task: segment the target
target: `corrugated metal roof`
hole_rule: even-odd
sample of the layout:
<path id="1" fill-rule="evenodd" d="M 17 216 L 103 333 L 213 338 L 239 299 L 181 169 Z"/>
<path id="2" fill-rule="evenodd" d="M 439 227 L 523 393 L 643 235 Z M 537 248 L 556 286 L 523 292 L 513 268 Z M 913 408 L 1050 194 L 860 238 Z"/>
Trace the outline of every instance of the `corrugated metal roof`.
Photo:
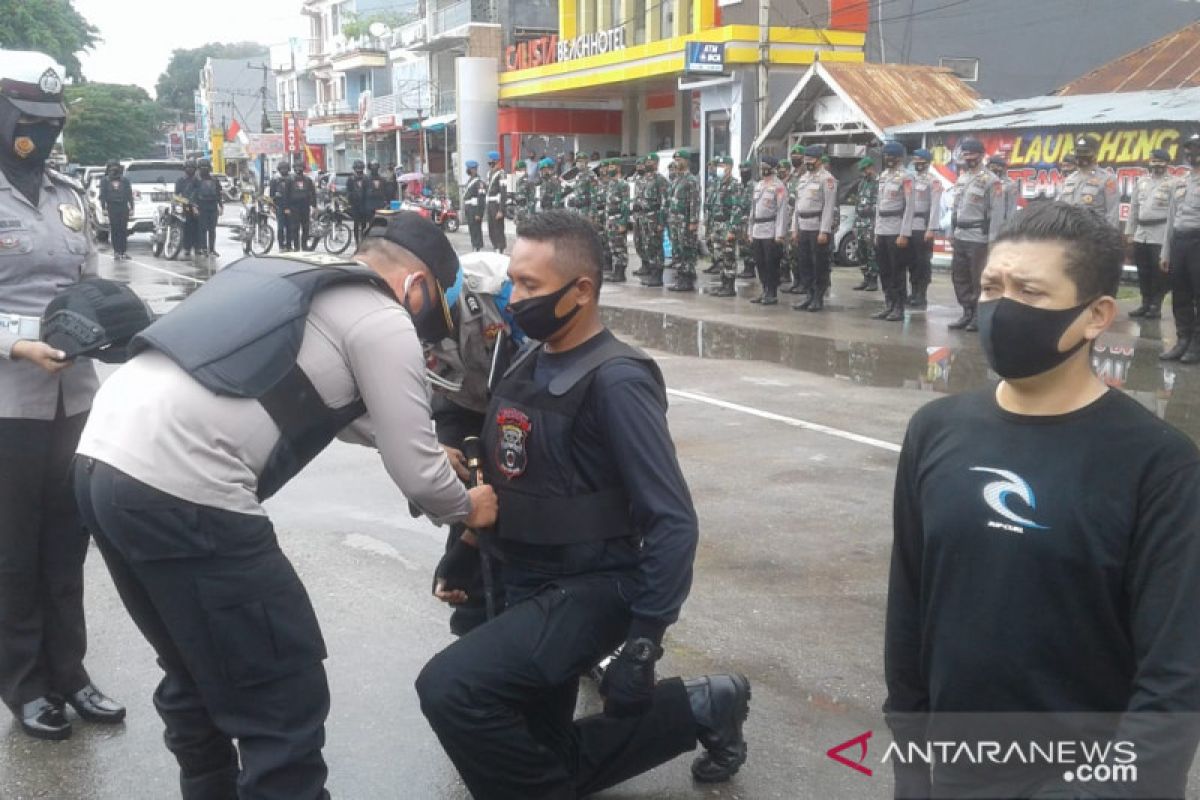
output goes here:
<path id="1" fill-rule="evenodd" d="M 994 104 L 972 111 L 889 128 L 887 133 L 894 135 L 929 133 L 1058 127 L 1098 126 L 1127 123 L 1164 122 L 1195 122 L 1200 101 L 1200 87 L 1174 90 L 1063 96 L 1042 96 Z"/>
<path id="2" fill-rule="evenodd" d="M 864 63 L 824 63 L 823 67 L 875 127 L 882 130 L 892 126 L 977 108 L 979 102 L 978 94 L 948 69 L 916 65 L 891 65 Z"/>
<path id="3" fill-rule="evenodd" d="M 878 137 L 890 126 L 979 107 L 980 101 L 975 92 L 948 69 L 919 65 L 893 65 L 858 63 L 817 62 L 805 73 L 755 140 L 751 150 L 757 150 L 765 141 L 785 138 L 806 111 L 814 97 L 833 92 L 861 117 L 861 122 Z"/>
<path id="4" fill-rule="evenodd" d="M 1175 89 L 1200 86 L 1200 20 L 1092 71 L 1060 88 L 1056 95 L 1076 95 Z"/>

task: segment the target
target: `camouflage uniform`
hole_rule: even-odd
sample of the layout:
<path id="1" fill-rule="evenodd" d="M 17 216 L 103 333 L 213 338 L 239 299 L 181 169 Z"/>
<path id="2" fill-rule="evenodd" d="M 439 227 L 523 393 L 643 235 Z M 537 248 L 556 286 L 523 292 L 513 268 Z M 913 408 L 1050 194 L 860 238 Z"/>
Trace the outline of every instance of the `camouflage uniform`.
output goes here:
<path id="1" fill-rule="evenodd" d="M 795 243 L 790 236 L 785 238 L 780 263 L 780 282 L 791 279 L 791 286 L 784 291 L 795 294 L 804 293 L 805 287 L 801 286 L 799 262 L 799 251 Z M 792 169 L 785 183 L 788 198 L 787 215 L 789 219 L 794 215 L 798 190 L 803 172 L 799 169 Z"/>
<path id="2" fill-rule="evenodd" d="M 520 173 L 516 182 L 514 202 L 515 222 L 519 227 L 533 212 L 535 207 L 537 186 L 529 177 L 525 162 L 520 160 L 516 166 Z"/>
<path id="3" fill-rule="evenodd" d="M 711 222 L 713 213 L 714 201 L 716 197 L 718 181 L 715 174 L 715 165 L 717 158 L 714 157 L 709 163 L 705 178 L 705 184 L 703 200 L 703 216 L 705 232 L 705 247 L 711 258 L 712 262 L 708 268 L 704 270 L 705 274 L 717 274 L 720 270 L 717 260 L 715 241 L 715 232 Z"/>
<path id="4" fill-rule="evenodd" d="M 647 161 L 647 177 L 641 188 L 640 201 L 644 211 L 638 214 L 644 221 L 645 278 L 642 284 L 653 287 L 662 286 L 662 278 L 664 255 L 664 233 L 666 226 L 668 206 L 674 185 L 658 171 L 657 157 L 649 157 Z"/>
<path id="5" fill-rule="evenodd" d="M 751 178 L 751 165 L 749 161 L 742 163 L 741 199 L 742 207 L 741 212 L 745 223 L 739 231 L 737 246 L 743 262 L 743 271 L 738 277 L 753 279 L 756 273 L 749 222 L 754 204 L 755 183 Z"/>
<path id="6" fill-rule="evenodd" d="M 697 178 L 685 168 L 677 176 L 671 192 L 668 215 L 668 221 L 672 250 L 672 264 L 676 274 L 676 281 L 670 291 L 694 291 L 695 267 L 698 254 L 697 228 L 700 214 L 700 192 Z M 676 151 L 676 158 L 689 159 L 688 150 Z"/>
<path id="7" fill-rule="evenodd" d="M 593 202 L 596 194 L 598 182 L 594 173 L 582 158 L 577 164 L 579 173 L 573 188 L 566 200 L 568 207 L 576 211 L 585 217 L 591 219 Z"/>
<path id="8" fill-rule="evenodd" d="M 878 280 L 879 270 L 875 254 L 874 227 L 878 194 L 878 181 L 876 177 L 863 174 L 860 178 L 854 193 L 855 213 L 854 227 L 859 258 L 862 263 L 863 282 L 857 288 L 861 290 L 874 290 L 878 288 Z"/>
<path id="9" fill-rule="evenodd" d="M 613 256 L 609 244 L 606 221 L 607 211 L 606 203 L 610 180 L 607 176 L 608 160 L 601 161 L 601 167 L 593 196 L 589 217 L 601 240 L 604 260 L 604 272 L 607 276 L 613 269 Z"/>
<path id="10" fill-rule="evenodd" d="M 628 233 L 630 214 L 629 184 L 622 178 L 618 177 L 608 177 L 605 205 L 606 242 L 609 250 L 612 264 L 611 282 L 624 282 L 628 259 Z M 615 159 L 610 163 L 610 169 L 619 169 L 619 161 Z"/>
<path id="11" fill-rule="evenodd" d="M 644 209 L 641 198 L 644 185 L 647 179 L 643 170 L 639 169 L 630 183 L 631 212 L 630 223 L 633 230 L 635 251 L 641 263 L 639 269 L 631 274 L 639 277 L 646 274 L 645 231 Z M 640 160 L 636 162 L 639 168 L 643 168 L 643 164 Z"/>
<path id="12" fill-rule="evenodd" d="M 717 160 L 718 168 L 724 167 L 728 171 L 724 178 L 718 178 L 714 184 L 708 220 L 714 263 L 720 271 L 720 287 L 709 293 L 715 296 L 736 296 L 735 283 L 737 269 L 736 246 L 738 236 L 745 228 L 745 215 L 743 209 L 743 192 L 740 183 L 730 173 L 732 169 L 732 159 L 720 156 Z"/>
<path id="13" fill-rule="evenodd" d="M 539 168 L 541 172 L 540 184 L 537 188 L 538 196 L 535 211 L 541 212 L 564 207 L 564 191 L 561 181 L 555 172 L 556 165 L 553 159 L 546 158 L 539 162 Z"/>

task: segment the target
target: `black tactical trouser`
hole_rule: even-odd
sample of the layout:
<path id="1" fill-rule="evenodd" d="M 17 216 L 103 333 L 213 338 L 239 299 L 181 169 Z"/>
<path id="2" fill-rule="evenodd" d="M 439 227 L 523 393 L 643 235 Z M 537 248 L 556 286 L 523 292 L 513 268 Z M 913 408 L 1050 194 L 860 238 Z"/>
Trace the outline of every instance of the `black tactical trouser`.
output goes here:
<path id="1" fill-rule="evenodd" d="M 793 276 L 794 281 L 798 282 L 805 293 L 822 292 L 829 290 L 831 276 L 831 244 L 832 236 L 828 236 L 825 244 L 819 244 L 820 231 L 799 230 L 799 241 L 795 244 L 796 254 L 796 262 L 800 277 Z"/>
<path id="2" fill-rule="evenodd" d="M 1197 334 L 1197 319 L 1200 303 L 1200 229 L 1193 231 L 1175 233 L 1171 243 L 1170 282 L 1173 310 L 1179 339 Z"/>
<path id="3" fill-rule="evenodd" d="M 477 252 L 482 250 L 484 246 L 484 242 L 482 229 L 483 225 L 483 214 L 477 211 L 469 210 L 473 207 L 468 207 L 466 218 L 473 250 Z"/>
<path id="4" fill-rule="evenodd" d="M 422 710 L 476 800 L 573 800 L 608 788 L 696 748 L 696 727 L 684 685 L 676 678 L 659 683 L 650 711 L 640 717 L 618 718 L 597 715 L 574 721 L 579 676 L 623 642 L 631 619 L 628 599 L 634 583 L 628 576 L 600 575 L 571 576 L 549 585 L 447 647 L 427 664 L 415 683 Z"/>
<path id="5" fill-rule="evenodd" d="M 486 214 L 489 240 L 493 248 L 498 252 L 503 253 L 506 248 L 504 209 L 497 203 L 488 203 Z"/>
<path id="6" fill-rule="evenodd" d="M 907 279 L 908 261 L 911 254 L 908 248 L 900 248 L 897 243 L 898 235 L 876 235 L 876 251 L 879 267 L 880 283 L 886 299 L 890 302 L 905 304 L 907 296 Z"/>
<path id="7" fill-rule="evenodd" d="M 316 617 L 303 585 L 278 545 L 270 519 L 197 505 L 160 492 L 103 463 L 82 457 L 76 464 L 76 495 L 83 518 L 92 532 L 126 610 L 154 650 L 164 675 L 152 699 L 166 727 L 164 740 L 180 765 L 183 800 L 316 800 L 325 797 L 326 766 L 321 753 L 330 695 L 322 662 L 327 654 Z"/>
<path id="8" fill-rule="evenodd" d="M 289 206 L 287 216 L 287 236 L 286 240 L 291 250 L 300 251 L 305 247 L 310 233 L 311 208 L 308 204 L 296 206 Z"/>
<path id="9" fill-rule="evenodd" d="M 910 280 L 913 293 L 918 294 L 926 291 L 931 282 L 932 274 L 932 268 L 931 261 L 933 249 L 933 243 L 925 239 L 926 230 L 913 230 L 909 245 L 911 259 L 910 264 Z"/>
<path id="10" fill-rule="evenodd" d="M 764 239 L 754 238 L 752 241 L 753 259 L 757 272 L 758 278 L 766 294 L 773 294 L 777 291 L 779 284 L 779 273 L 780 245 L 775 239 L 769 238 Z"/>
<path id="11" fill-rule="evenodd" d="M 951 266 L 951 275 L 957 301 L 964 310 L 975 310 L 980 296 L 980 278 L 987 261 L 988 251 L 988 243 L 967 242 L 955 237 L 953 244 L 953 250 Z"/>
<path id="12" fill-rule="evenodd" d="M 1160 306 L 1168 288 L 1166 276 L 1161 273 L 1160 264 L 1162 245 L 1137 242 L 1133 246 L 1134 261 L 1137 268 L 1139 287 L 1143 306 Z"/>
<path id="13" fill-rule="evenodd" d="M 216 231 L 219 214 L 219 208 L 214 206 L 210 208 L 201 206 L 197 212 L 197 248 L 211 252 L 215 249 Z"/>
<path id="14" fill-rule="evenodd" d="M 288 236 L 288 216 L 285 212 L 285 207 L 281 200 L 276 200 L 276 225 L 277 239 L 280 250 L 284 251 L 289 249 Z"/>
<path id="15" fill-rule="evenodd" d="M 91 682 L 82 664 L 87 641 L 83 602 L 83 570 L 88 540 L 74 503 L 70 467 L 87 415 L 64 416 L 61 409 L 55 420 L 0 419 L 0 698 L 12 711 L 48 693 L 71 694 Z"/>
<path id="16" fill-rule="evenodd" d="M 114 254 L 123 254 L 127 252 L 129 209 L 128 204 L 109 204 L 106 209 L 109 221 L 111 243 L 113 247 Z"/>

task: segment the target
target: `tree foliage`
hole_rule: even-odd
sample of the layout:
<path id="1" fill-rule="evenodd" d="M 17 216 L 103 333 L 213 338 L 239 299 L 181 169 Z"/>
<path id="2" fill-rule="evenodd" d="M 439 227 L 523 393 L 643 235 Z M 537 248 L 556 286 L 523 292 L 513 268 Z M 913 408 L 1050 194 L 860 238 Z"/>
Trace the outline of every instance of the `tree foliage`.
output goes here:
<path id="1" fill-rule="evenodd" d="M 67 87 L 65 92 L 69 113 L 64 135 L 64 147 L 70 161 L 87 165 L 102 165 L 109 159 L 125 159 L 153 156 L 156 144 L 162 135 L 161 130 L 165 117 L 163 109 L 152 100 L 144 89 L 138 86 L 100 83 L 90 83 Z"/>
<path id="2" fill-rule="evenodd" d="M 175 49 L 165 71 L 159 77 L 156 84 L 157 101 L 166 108 L 189 112 L 194 111 L 194 92 L 198 89 L 200 72 L 208 58 L 243 58 L 261 55 L 269 49 L 264 45 L 250 42 L 233 43 L 209 43 L 197 48 L 187 49 Z"/>
<path id="3" fill-rule="evenodd" d="M 40 51 L 52 57 L 66 68 L 68 77 L 78 81 L 84 80 L 77 54 L 94 46 L 99 40 L 99 30 L 91 25 L 73 6 L 71 0 L 0 0 L 0 47 L 8 49 Z"/>

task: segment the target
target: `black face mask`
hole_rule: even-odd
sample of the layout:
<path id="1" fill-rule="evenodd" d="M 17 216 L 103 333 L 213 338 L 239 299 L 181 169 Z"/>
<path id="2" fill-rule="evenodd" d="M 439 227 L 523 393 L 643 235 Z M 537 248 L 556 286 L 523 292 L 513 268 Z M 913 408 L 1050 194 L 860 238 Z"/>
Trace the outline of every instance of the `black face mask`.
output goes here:
<path id="1" fill-rule="evenodd" d="M 195 168 L 185 168 L 185 176 L 190 178 L 194 176 L 195 172 Z"/>
<path id="2" fill-rule="evenodd" d="M 563 317 L 556 317 L 555 308 L 558 302 L 576 283 L 578 279 L 573 279 L 557 290 L 548 294 L 531 297 L 515 303 L 511 303 L 509 307 L 518 326 L 529 336 L 538 341 L 545 341 L 556 333 L 574 317 L 582 307 L 578 304 Z"/>
<path id="3" fill-rule="evenodd" d="M 208 179 L 211 175 L 211 171 L 206 169 L 200 169 L 200 175 L 202 179 Z"/>
<path id="4" fill-rule="evenodd" d="M 791 165 L 794 169 L 800 169 L 803 165 L 803 159 L 793 159 L 789 161 Z"/>
<path id="5" fill-rule="evenodd" d="M 1065 351 L 1059 351 L 1058 346 L 1063 335 L 1092 301 L 1067 309 L 1043 309 L 1002 297 L 998 301 L 981 302 L 978 306 L 978 321 L 982 345 L 991 368 L 1001 377 L 1007 379 L 1029 378 L 1046 372 L 1060 365 L 1090 341 L 1085 337 Z"/>
<path id="6" fill-rule="evenodd" d="M 1160 177 L 1164 175 L 1167 169 L 1166 165 L 1151 165 L 1150 170 L 1151 174 L 1156 177 Z"/>
<path id="7" fill-rule="evenodd" d="M 1080 168 L 1086 169 L 1094 164 L 1094 158 L 1090 156 L 1086 156 L 1078 155 L 1076 161 L 1076 165 Z"/>
<path id="8" fill-rule="evenodd" d="M 441 304 L 435 301 L 429 288 L 427 280 L 421 280 L 420 284 L 423 300 L 420 312 L 414 312 L 409 308 L 407 299 L 407 291 L 411 286 L 411 281 L 415 280 L 415 275 L 408 277 L 409 284 L 405 287 L 405 297 L 401 298 L 401 303 L 409 313 L 416 331 L 421 342 L 425 344 L 436 344 L 449 336 L 450 332 Z"/>
<path id="9" fill-rule="evenodd" d="M 981 157 L 977 156 L 967 156 L 963 158 L 963 162 L 968 169 L 973 170 L 979 166 L 981 162 Z"/>
<path id="10" fill-rule="evenodd" d="M 13 139 L 14 143 L 14 152 L 20 157 L 28 161 L 43 162 L 48 158 L 61 130 L 60 126 L 45 122 L 19 123 L 15 126 Z"/>
<path id="11" fill-rule="evenodd" d="M 752 177 L 751 171 L 746 170 L 740 172 L 740 178 L 743 183 L 748 182 Z"/>
<path id="12" fill-rule="evenodd" d="M 928 163 L 918 162 L 914 162 L 914 169 L 919 173 L 924 173 L 928 168 Z"/>
<path id="13" fill-rule="evenodd" d="M 804 162 L 804 168 L 809 172 L 815 172 L 819 167 L 819 162 L 813 161 L 815 162 Z"/>

